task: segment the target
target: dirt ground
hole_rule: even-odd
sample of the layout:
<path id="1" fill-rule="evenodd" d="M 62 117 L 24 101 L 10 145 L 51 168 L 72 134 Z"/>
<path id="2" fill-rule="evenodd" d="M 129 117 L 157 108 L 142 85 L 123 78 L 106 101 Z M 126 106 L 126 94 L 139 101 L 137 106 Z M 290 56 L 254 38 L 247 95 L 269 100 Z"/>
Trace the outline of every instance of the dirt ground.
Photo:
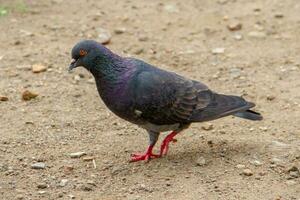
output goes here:
<path id="1" fill-rule="evenodd" d="M 84 0 L 71 1 L 55 0 L 40 1 L 36 0 L 0 0 L 0 95 L 4 101 L 0 101 L 0 199 L 102 199 L 106 200 L 123 199 L 232 199 L 300 200 L 300 65 L 300 0 L 208 0 L 170 1 L 104 0 L 100 1 Z M 171 145 L 168 156 L 148 162 L 129 163 L 130 153 L 145 151 L 148 141 L 145 131 L 116 117 L 105 106 L 98 96 L 92 76 L 82 68 L 68 74 L 67 68 L 70 62 L 70 51 L 74 44 L 82 39 L 89 38 L 99 40 L 99 34 L 103 34 L 103 28 L 111 33 L 111 41 L 107 46 L 118 54 L 137 57 L 150 63 L 206 83 L 213 90 L 227 94 L 241 95 L 257 104 L 256 110 L 263 114 L 265 120 L 256 122 L 229 117 L 202 124 L 194 124 L 177 138 L 179 142 Z M 38 93 L 37 97 L 29 101 L 22 100 L 21 95 L 26 90 Z M 31 66 L 37 64 L 47 67 L 46 72 L 32 73 Z M 71 158 L 70 153 L 83 152 L 87 154 L 77 158 Z"/>

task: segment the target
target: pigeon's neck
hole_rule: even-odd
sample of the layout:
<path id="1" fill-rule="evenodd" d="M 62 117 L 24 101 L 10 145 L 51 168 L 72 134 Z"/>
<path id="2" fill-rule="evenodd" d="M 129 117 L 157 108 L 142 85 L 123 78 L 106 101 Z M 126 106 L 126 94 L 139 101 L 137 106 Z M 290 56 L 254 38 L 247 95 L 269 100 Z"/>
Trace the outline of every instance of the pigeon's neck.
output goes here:
<path id="1" fill-rule="evenodd" d="M 95 61 L 96 64 L 92 67 L 90 69 L 91 73 L 92 73 L 96 80 L 103 82 L 117 81 L 117 80 L 124 70 L 125 72 L 126 70 L 126 65 L 123 64 L 123 58 L 115 54 L 114 54 L 108 50 L 105 54 L 102 54 L 97 57 Z"/>
<path id="2" fill-rule="evenodd" d="M 120 91 L 123 91 L 127 80 L 128 82 L 129 78 L 134 70 L 127 62 L 126 59 L 123 58 L 115 54 L 111 53 L 104 56 L 99 57 L 97 61 L 97 65 L 92 68 L 91 67 L 91 72 L 93 75 L 95 79 L 97 86 L 97 88 L 101 96 L 102 97 L 107 96 L 113 96 L 116 94 L 120 95 Z"/>

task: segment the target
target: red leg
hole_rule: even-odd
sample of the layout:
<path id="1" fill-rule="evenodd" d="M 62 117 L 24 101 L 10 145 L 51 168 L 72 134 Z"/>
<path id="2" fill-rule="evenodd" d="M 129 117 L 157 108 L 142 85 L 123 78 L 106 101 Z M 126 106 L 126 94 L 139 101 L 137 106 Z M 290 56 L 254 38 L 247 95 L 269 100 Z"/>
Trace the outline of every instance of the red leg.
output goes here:
<path id="1" fill-rule="evenodd" d="M 152 158 L 157 158 L 161 156 L 159 155 L 153 154 L 152 152 L 154 145 L 150 145 L 149 147 L 148 145 L 147 151 L 143 154 L 132 154 L 132 156 L 130 162 L 134 162 L 144 160 L 147 162 L 148 161 Z"/>
<path id="2" fill-rule="evenodd" d="M 172 132 L 168 135 L 166 136 L 161 145 L 160 156 L 168 154 L 167 153 L 169 148 L 169 144 L 172 140 L 172 142 L 176 142 L 177 140 L 173 138 L 178 134 L 178 133 L 174 131 Z"/>

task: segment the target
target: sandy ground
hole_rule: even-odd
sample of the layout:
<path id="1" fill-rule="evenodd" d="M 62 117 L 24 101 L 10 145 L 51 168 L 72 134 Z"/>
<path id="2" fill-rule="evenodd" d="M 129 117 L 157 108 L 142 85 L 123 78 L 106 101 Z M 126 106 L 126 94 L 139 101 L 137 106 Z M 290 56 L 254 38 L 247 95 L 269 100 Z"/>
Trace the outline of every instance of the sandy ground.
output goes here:
<path id="1" fill-rule="evenodd" d="M 9 101 L 0 101 L 0 199 L 108 199 L 233 199 L 300 200 L 300 78 L 300 0 L 210 0 L 170 1 L 104 0 L 100 1 L 84 0 L 69 1 L 57 0 L 0 1 L 0 96 L 7 97 Z M 111 33 L 111 40 L 107 47 L 122 55 L 134 56 L 161 67 L 204 82 L 213 90 L 228 94 L 241 95 L 257 104 L 256 110 L 261 112 L 265 118 L 262 122 L 254 122 L 230 117 L 203 124 L 196 124 L 177 137 L 178 142 L 171 146 L 168 156 L 147 162 L 132 163 L 128 162 L 131 153 L 145 151 L 148 139 L 145 131 L 116 117 L 107 109 L 99 98 L 91 75 L 82 68 L 70 74 L 66 71 L 70 61 L 70 50 L 77 41 L 86 38 L 100 40 L 98 35 L 103 33 L 103 28 Z M 37 93 L 37 97 L 29 101 L 22 100 L 21 93 L 26 90 Z M 33 74 L 31 67 L 36 64 L 47 67 L 47 71 Z M 88 154 L 78 158 L 71 158 L 70 153 L 83 152 Z M 43 169 L 33 169 L 36 164 Z"/>

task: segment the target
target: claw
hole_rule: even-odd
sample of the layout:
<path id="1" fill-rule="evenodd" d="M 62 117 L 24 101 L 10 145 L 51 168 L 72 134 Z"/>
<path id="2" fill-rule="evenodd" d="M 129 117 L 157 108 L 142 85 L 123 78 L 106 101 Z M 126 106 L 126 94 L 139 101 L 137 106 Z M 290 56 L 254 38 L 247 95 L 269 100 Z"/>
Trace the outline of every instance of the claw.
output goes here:
<path id="1" fill-rule="evenodd" d="M 153 146 L 149 146 L 147 150 L 144 154 L 133 154 L 132 153 L 130 162 L 135 162 L 143 160 L 147 162 L 151 159 L 155 158 L 159 158 L 160 156 L 161 155 L 153 154 L 152 152 Z"/>
<path id="2" fill-rule="evenodd" d="M 151 159 L 154 158 L 158 158 L 161 156 L 154 154 L 150 154 L 144 153 L 146 154 L 136 154 L 132 155 L 130 162 L 134 162 L 143 160 L 147 162 Z"/>
<path id="3" fill-rule="evenodd" d="M 174 138 L 178 133 L 174 131 L 165 137 L 165 138 L 162 143 L 160 151 L 160 154 L 153 154 L 152 152 L 154 145 L 150 145 L 145 153 L 139 154 L 133 154 L 132 153 L 130 162 L 134 162 L 141 161 L 143 160 L 147 162 L 151 159 L 155 158 L 159 158 L 162 156 L 167 154 L 169 149 L 169 143 L 172 142 L 174 143 L 177 142 L 177 139 Z"/>

